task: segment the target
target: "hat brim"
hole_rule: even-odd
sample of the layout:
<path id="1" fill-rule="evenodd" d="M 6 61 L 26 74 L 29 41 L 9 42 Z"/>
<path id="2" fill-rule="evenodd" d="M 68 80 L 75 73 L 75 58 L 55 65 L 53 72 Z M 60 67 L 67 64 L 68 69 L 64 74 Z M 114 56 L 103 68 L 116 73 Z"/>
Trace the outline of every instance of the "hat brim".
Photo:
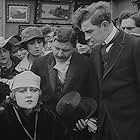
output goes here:
<path id="1" fill-rule="evenodd" d="M 78 106 L 78 110 L 82 110 L 80 111 L 84 113 L 83 114 L 84 119 L 88 119 L 89 118 L 96 112 L 97 108 L 97 104 L 96 100 L 90 97 L 82 97 L 80 102 Z"/>
<path id="2" fill-rule="evenodd" d="M 43 40 L 44 36 L 33 36 L 31 37 L 30 37 L 26 39 L 24 39 L 14 45 L 21 47 L 18 45 L 20 45 L 29 41 L 35 38 L 42 38 Z"/>
<path id="3" fill-rule="evenodd" d="M 0 41 L 0 48 L 2 48 L 8 43 L 12 44 L 13 45 L 14 45 L 21 40 L 21 37 L 18 35 L 13 35 L 11 36 L 7 39 L 2 41 L 1 43 Z"/>
<path id="4" fill-rule="evenodd" d="M 64 95 L 58 102 L 56 106 L 56 112 L 60 115 L 64 115 L 68 113 L 73 112 L 78 106 L 81 100 L 81 98 L 80 94 L 76 91 L 71 91 L 73 92 L 70 92 Z"/>

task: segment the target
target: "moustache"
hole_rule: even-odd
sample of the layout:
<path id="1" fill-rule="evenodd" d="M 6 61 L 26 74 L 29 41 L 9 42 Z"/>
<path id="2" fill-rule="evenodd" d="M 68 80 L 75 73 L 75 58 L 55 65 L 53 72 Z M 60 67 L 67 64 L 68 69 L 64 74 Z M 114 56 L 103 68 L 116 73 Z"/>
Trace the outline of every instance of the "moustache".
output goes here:
<path id="1" fill-rule="evenodd" d="M 57 56 L 56 56 L 57 59 L 64 60 L 67 58 L 62 56 L 61 57 Z"/>

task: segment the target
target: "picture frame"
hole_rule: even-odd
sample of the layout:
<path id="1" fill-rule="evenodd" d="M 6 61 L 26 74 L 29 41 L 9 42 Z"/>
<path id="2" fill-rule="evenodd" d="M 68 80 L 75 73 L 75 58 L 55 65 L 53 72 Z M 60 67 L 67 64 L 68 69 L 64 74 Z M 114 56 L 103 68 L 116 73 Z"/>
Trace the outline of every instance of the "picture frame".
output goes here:
<path id="1" fill-rule="evenodd" d="M 19 24 L 19 27 L 18 34 L 21 35 L 21 32 L 26 28 L 31 26 L 36 27 L 41 27 L 47 25 L 45 24 Z M 46 23 L 49 25 L 53 28 L 57 28 L 63 26 L 64 28 L 64 26 L 68 27 L 72 27 L 72 24 L 54 24 Z"/>
<path id="2" fill-rule="evenodd" d="M 72 2 L 60 1 L 47 1 L 45 2 L 39 2 L 39 7 L 37 8 L 38 10 L 37 12 L 36 23 L 42 23 L 52 21 L 54 23 L 55 20 L 57 24 L 57 21 L 69 21 L 72 14 L 73 9 L 72 6 L 73 3 Z"/>
<path id="3" fill-rule="evenodd" d="M 20 4 L 16 3 L 8 3 L 7 6 L 7 22 L 20 23 L 29 23 L 30 8 L 29 4 L 22 4 L 18 3 Z"/>

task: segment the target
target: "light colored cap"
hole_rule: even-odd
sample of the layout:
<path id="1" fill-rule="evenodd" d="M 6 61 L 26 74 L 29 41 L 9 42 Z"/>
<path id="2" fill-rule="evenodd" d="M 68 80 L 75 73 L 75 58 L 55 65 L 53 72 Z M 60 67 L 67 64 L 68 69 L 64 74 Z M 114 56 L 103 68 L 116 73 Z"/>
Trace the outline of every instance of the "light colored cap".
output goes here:
<path id="1" fill-rule="evenodd" d="M 40 77 L 32 72 L 30 71 L 26 71 L 24 72 L 23 72 L 19 74 L 14 77 L 13 82 L 11 86 L 11 91 L 17 88 L 24 87 L 35 87 L 39 89 L 40 89 Z"/>

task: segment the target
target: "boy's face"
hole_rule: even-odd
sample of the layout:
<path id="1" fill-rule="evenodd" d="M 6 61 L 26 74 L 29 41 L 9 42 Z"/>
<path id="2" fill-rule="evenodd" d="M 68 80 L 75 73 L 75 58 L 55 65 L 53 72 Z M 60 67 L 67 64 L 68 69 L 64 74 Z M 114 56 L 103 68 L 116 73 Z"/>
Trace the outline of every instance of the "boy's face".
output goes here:
<path id="1" fill-rule="evenodd" d="M 0 65 L 5 65 L 9 62 L 10 58 L 10 54 L 9 50 L 5 49 L 6 48 L 1 48 L 0 51 Z"/>
<path id="2" fill-rule="evenodd" d="M 15 89 L 15 95 L 16 101 L 18 106 L 23 108 L 30 109 L 34 108 L 37 104 L 39 98 L 40 92 L 41 91 L 37 88 L 33 87 L 21 87 L 17 89 Z"/>

